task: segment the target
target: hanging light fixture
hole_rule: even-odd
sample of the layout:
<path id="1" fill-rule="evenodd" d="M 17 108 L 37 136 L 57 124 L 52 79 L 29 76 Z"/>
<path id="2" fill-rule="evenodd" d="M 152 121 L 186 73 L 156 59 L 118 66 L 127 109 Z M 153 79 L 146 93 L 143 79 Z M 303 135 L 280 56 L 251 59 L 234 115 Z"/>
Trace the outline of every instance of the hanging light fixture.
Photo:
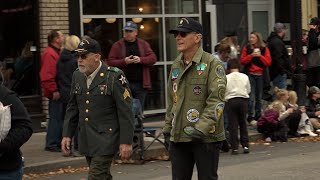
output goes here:
<path id="1" fill-rule="evenodd" d="M 81 21 L 83 21 L 83 23 L 90 23 L 92 20 L 92 18 L 85 18 Z"/>
<path id="2" fill-rule="evenodd" d="M 116 18 L 107 18 L 104 20 L 108 23 L 114 23 L 116 20 Z"/>
<path id="3" fill-rule="evenodd" d="M 143 30 L 145 28 L 144 25 L 140 25 L 140 30 Z"/>
<path id="4" fill-rule="evenodd" d="M 141 7 L 137 9 L 140 11 L 138 12 L 142 13 L 143 12 L 143 8 Z"/>
<path id="5" fill-rule="evenodd" d="M 138 23 L 142 22 L 143 18 L 132 18 L 132 21 L 136 23 Z"/>

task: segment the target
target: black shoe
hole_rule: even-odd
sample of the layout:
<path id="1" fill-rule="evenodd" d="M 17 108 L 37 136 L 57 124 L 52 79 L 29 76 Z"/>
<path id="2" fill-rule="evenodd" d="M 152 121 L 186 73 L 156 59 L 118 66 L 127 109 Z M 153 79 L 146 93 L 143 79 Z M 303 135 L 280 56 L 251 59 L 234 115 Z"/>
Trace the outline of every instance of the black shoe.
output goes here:
<path id="1" fill-rule="evenodd" d="M 243 149 L 243 153 L 246 154 L 250 153 L 250 151 L 248 147 L 244 147 Z"/>
<path id="2" fill-rule="evenodd" d="M 229 152 L 229 150 L 230 148 L 228 143 L 225 139 L 222 143 L 221 150 L 224 152 Z"/>
<path id="3" fill-rule="evenodd" d="M 293 138 L 300 137 L 302 136 L 298 133 L 296 132 L 294 133 L 288 133 L 288 138 Z"/>
<path id="4" fill-rule="evenodd" d="M 61 152 L 61 148 L 55 147 L 45 147 L 45 151 L 56 152 Z"/>
<path id="5" fill-rule="evenodd" d="M 238 155 L 238 153 L 239 155 L 238 150 L 232 150 L 231 153 L 233 155 Z"/>

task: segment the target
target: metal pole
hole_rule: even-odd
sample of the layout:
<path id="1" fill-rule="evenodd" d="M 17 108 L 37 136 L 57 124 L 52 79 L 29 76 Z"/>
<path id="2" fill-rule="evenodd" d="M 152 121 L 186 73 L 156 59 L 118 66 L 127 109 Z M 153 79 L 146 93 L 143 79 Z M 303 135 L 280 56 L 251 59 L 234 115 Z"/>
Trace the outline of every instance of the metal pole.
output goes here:
<path id="1" fill-rule="evenodd" d="M 294 86 L 294 90 L 297 92 L 298 98 L 298 105 L 305 105 L 306 95 L 306 77 L 304 73 L 303 75 L 303 70 L 302 49 L 302 22 L 301 17 L 302 19 L 301 6 L 301 0 L 295 0 L 293 4 L 294 7 L 292 9 L 291 14 L 294 19 L 290 22 L 294 22 L 296 23 L 291 25 L 292 29 L 294 29 L 294 37 L 296 38 L 291 40 L 295 43 L 293 43 L 295 56 L 294 56 L 296 64 L 296 69 L 295 73 L 293 77 Z"/>

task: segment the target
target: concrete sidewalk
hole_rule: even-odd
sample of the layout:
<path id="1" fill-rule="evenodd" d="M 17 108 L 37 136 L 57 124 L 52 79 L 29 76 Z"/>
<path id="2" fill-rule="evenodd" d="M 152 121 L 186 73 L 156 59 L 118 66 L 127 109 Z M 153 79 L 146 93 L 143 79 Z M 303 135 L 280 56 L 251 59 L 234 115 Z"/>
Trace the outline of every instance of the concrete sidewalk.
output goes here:
<path id="1" fill-rule="evenodd" d="M 44 151 L 46 133 L 34 133 L 29 141 L 21 147 L 25 161 L 25 167 L 24 169 L 25 173 L 47 172 L 56 170 L 60 168 L 69 167 L 67 166 L 75 167 L 86 166 L 86 161 L 84 157 L 64 157 L 61 153 Z M 164 146 L 158 142 L 154 142 L 145 153 L 145 160 L 158 159 L 163 156 L 167 156 L 167 152 Z M 257 133 L 251 126 L 248 127 L 249 131 L 250 141 L 254 141 L 262 137 L 261 134 Z M 157 122 L 144 123 L 145 127 L 164 127 L 164 122 L 157 121 Z M 147 147 L 154 138 L 149 137 L 145 137 L 145 147 Z M 161 132 L 161 128 L 159 128 L 159 131 L 156 131 L 156 134 Z"/>

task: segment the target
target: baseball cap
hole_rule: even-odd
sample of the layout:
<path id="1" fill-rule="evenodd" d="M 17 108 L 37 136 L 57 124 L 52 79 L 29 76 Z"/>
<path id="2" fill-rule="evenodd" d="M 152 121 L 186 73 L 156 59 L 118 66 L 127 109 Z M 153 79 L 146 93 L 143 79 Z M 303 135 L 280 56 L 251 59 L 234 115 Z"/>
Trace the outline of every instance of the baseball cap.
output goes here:
<path id="1" fill-rule="evenodd" d="M 320 93 L 320 90 L 317 86 L 313 86 L 309 88 L 308 93 L 309 94 L 313 94 Z"/>
<path id="2" fill-rule="evenodd" d="M 280 31 L 285 30 L 288 28 L 282 23 L 279 22 L 275 24 L 274 27 L 274 31 L 277 32 L 282 32 Z"/>
<path id="3" fill-rule="evenodd" d="M 181 19 L 177 27 L 169 31 L 170 34 L 175 34 L 177 31 L 182 32 L 196 32 L 202 34 L 203 29 L 201 24 L 197 21 L 192 18 L 188 17 L 186 18 L 181 18 Z"/>
<path id="4" fill-rule="evenodd" d="M 320 25 L 320 19 L 318 17 L 314 17 L 311 19 L 309 24 L 312 25 Z"/>
<path id="5" fill-rule="evenodd" d="M 96 40 L 89 38 L 84 38 L 86 39 L 82 39 L 79 44 L 77 48 L 78 49 L 76 49 L 72 51 L 73 53 L 86 54 L 90 52 L 95 53 L 99 53 L 101 52 L 101 48 L 99 44 Z"/>
<path id="6" fill-rule="evenodd" d="M 133 31 L 138 29 L 137 24 L 132 21 L 128 21 L 128 23 L 127 21 L 123 29 L 126 30 L 132 30 Z"/>

